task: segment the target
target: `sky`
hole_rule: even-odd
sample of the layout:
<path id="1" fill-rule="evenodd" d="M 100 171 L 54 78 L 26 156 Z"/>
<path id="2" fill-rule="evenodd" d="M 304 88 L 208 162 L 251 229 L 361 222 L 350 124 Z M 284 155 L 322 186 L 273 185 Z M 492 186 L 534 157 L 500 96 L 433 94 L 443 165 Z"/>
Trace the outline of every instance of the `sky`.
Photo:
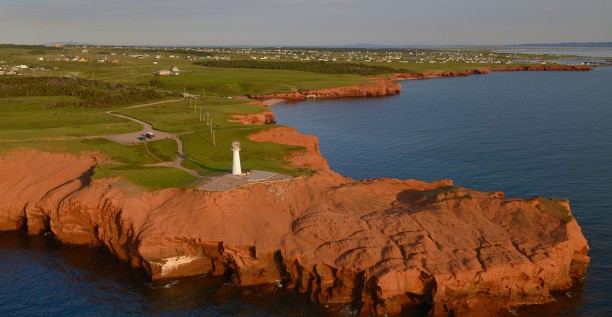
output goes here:
<path id="1" fill-rule="evenodd" d="M 103 45 L 255 45 L 342 45 L 363 43 L 385 45 L 452 45 L 581 42 L 612 42 L 612 0 L 417 0 L 159 0 L 0 0 L 0 43 L 35 44 L 70 41 Z"/>

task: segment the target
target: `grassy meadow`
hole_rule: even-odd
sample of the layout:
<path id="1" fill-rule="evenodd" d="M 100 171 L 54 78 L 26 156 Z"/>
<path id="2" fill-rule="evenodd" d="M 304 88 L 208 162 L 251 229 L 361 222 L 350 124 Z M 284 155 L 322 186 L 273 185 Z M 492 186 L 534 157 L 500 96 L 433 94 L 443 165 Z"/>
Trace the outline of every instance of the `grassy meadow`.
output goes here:
<path id="1" fill-rule="evenodd" d="M 18 148 L 33 148 L 45 151 L 79 153 L 98 151 L 107 156 L 110 161 L 95 168 L 94 178 L 122 177 L 127 181 L 149 190 L 173 187 L 195 187 L 199 183 L 195 177 L 179 169 L 149 165 L 174 161 L 177 157 L 177 143 L 171 139 L 159 140 L 122 145 L 95 136 L 139 131 L 143 127 L 129 120 L 109 115 L 106 111 L 127 115 L 152 124 L 155 129 L 177 134 L 184 144 L 184 152 L 188 159 L 182 165 L 203 175 L 228 172 L 231 168 L 231 141 L 241 141 L 242 168 L 273 171 L 293 175 L 309 174 L 292 166 L 283 159 L 301 148 L 268 143 L 257 143 L 247 140 L 250 134 L 273 127 L 242 125 L 228 121 L 233 114 L 249 114 L 261 112 L 262 108 L 242 98 L 247 94 L 262 94 L 345 86 L 367 82 L 389 69 L 405 72 L 440 71 L 472 69 L 491 65 L 457 62 L 435 63 L 400 62 L 395 60 L 383 63 L 375 62 L 359 65 L 357 61 L 339 63 L 328 70 L 324 68 L 327 62 L 312 62 L 301 64 L 297 58 L 304 56 L 305 52 L 292 52 L 281 62 L 270 63 L 273 67 L 261 67 L 262 54 L 286 54 L 279 50 L 245 51 L 226 49 L 198 51 L 110 47 L 56 47 L 0 45 L 0 71 L 7 72 L 22 64 L 29 68 L 16 68 L 17 75 L 0 75 L 0 154 Z M 199 99 L 135 108 L 125 107 L 161 100 L 175 99 L 182 92 L 201 95 Z M 232 62 L 194 64 L 210 57 L 243 61 L 236 63 L 244 68 L 231 68 Z M 173 67 L 180 68 L 180 75 L 160 76 L 155 72 Z M 333 54 L 346 54 L 346 50 L 323 52 L 308 50 L 309 54 Z M 207 114 L 211 119 L 215 137 L 214 145 L 211 126 L 206 123 Z M 382 56 L 386 51 L 366 52 L 359 53 Z M 65 61 L 79 56 L 83 61 Z M 303 65 L 314 65 L 318 68 L 310 70 Z"/>
<path id="2" fill-rule="evenodd" d="M 42 138 L 71 137 L 76 137 L 133 132 L 141 130 L 141 126 L 133 122 L 105 114 L 106 109 L 101 109 L 78 107 L 55 108 L 51 105 L 61 101 L 77 101 L 78 97 L 58 96 L 37 96 L 35 97 L 24 97 L 0 98 L 0 108 L 2 119 L 0 123 L 0 140 L 18 140 Z"/>
<path id="3" fill-rule="evenodd" d="M 271 126 L 255 126 L 229 122 L 230 117 L 234 114 L 248 114 L 261 112 L 262 108 L 245 100 L 208 97 L 191 102 L 185 101 L 175 103 L 161 104 L 148 107 L 125 109 L 116 112 L 138 118 L 151 124 L 156 129 L 179 134 L 185 146 L 185 153 L 190 161 L 182 161 L 185 167 L 196 170 L 203 175 L 231 170 L 231 157 L 230 146 L 232 141 L 241 141 L 241 160 L 244 169 L 260 169 L 295 175 L 301 173 L 289 166 L 283 158 L 290 155 L 292 151 L 301 149 L 277 144 L 255 142 L 248 140 L 248 136 Z M 212 123 L 212 128 L 215 134 L 215 144 L 213 144 L 211 126 L 206 124 L 206 116 L 207 112 Z M 200 111 L 203 115 L 200 122 Z"/>

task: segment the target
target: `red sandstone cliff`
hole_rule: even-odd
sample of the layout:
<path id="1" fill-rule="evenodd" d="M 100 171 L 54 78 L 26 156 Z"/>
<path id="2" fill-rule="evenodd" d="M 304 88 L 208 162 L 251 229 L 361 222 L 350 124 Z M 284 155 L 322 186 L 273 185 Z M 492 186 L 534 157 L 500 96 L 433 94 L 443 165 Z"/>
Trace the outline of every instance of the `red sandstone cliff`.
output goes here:
<path id="1" fill-rule="evenodd" d="M 269 111 L 264 111 L 256 114 L 240 114 L 232 115 L 229 122 L 239 123 L 249 125 L 257 125 L 272 124 L 277 123 L 273 112 Z"/>
<path id="2" fill-rule="evenodd" d="M 544 65 L 540 64 L 536 64 L 534 65 L 520 65 L 509 67 L 492 67 L 488 69 L 491 71 L 589 71 L 593 68 L 587 65 L 569 65 L 547 64 Z"/>
<path id="3" fill-rule="evenodd" d="M 401 73 L 395 75 L 399 79 L 423 79 L 439 77 L 457 77 L 468 76 L 476 74 L 486 74 L 490 72 L 486 67 L 481 69 L 477 69 L 458 71 L 433 71 L 429 72 L 409 73 Z"/>
<path id="4" fill-rule="evenodd" d="M 231 116 L 229 122 L 245 124 L 246 125 L 254 125 L 275 124 L 276 120 L 273 112 L 268 110 L 267 111 L 268 106 L 265 102 L 255 100 L 248 103 L 258 105 L 266 110 L 259 113 L 249 114 L 236 114 Z"/>
<path id="5" fill-rule="evenodd" d="M 178 189 L 145 192 L 115 179 L 90 181 L 92 167 L 103 162 L 101 156 L 56 154 L 27 150 L 15 151 L 0 157 L 0 230 L 14 230 L 24 226 L 30 235 L 50 230 L 63 243 L 103 246 L 118 257 L 146 270 L 154 279 L 203 274 L 229 274 L 238 285 L 258 285 L 283 279 L 284 286 L 306 294 L 314 301 L 321 303 L 354 302 L 360 306 L 363 314 L 397 314 L 405 307 L 430 302 L 436 315 L 445 316 L 454 313 L 495 314 L 500 307 L 552 301 L 549 291 L 567 288 L 584 273 L 589 261 L 587 243 L 570 211 L 568 201 L 542 198 L 525 199 L 504 199 L 502 192 L 486 193 L 453 186 L 448 179 L 432 183 L 387 179 L 356 181 L 341 176 L 329 170 L 324 159 L 319 156 L 317 138 L 303 135 L 290 128 L 280 127 L 251 136 L 253 140 L 303 146 L 306 150 L 291 157 L 294 164 L 316 170 L 315 175 L 286 182 L 253 185 L 225 193 Z"/>
<path id="6" fill-rule="evenodd" d="M 438 71 L 414 73 L 400 73 L 395 75 L 399 79 L 423 79 L 439 77 L 455 77 L 468 76 L 478 74 L 487 74 L 491 72 L 504 71 L 587 71 L 591 70 L 591 66 L 581 65 L 558 65 L 554 64 L 546 65 L 536 64 L 534 65 L 522 65 L 503 67 L 489 67 L 459 71 Z"/>
<path id="7" fill-rule="evenodd" d="M 379 96 L 392 95 L 400 93 L 401 88 L 397 81 L 391 78 L 383 77 L 368 83 L 349 86 L 311 90 L 299 90 L 294 92 L 284 93 L 258 94 L 250 94 L 246 96 L 253 99 L 283 99 L 293 101 L 303 100 L 309 98 L 319 98 L 323 99 L 349 97 L 356 97 Z M 491 72 L 502 71 L 586 71 L 591 70 L 591 67 L 586 65 L 566 65 L 548 64 L 546 65 L 537 64 L 533 65 L 522 65 L 503 67 L 489 67 L 459 71 L 441 71 L 401 73 L 395 74 L 395 79 L 423 79 L 439 77 L 453 77 L 468 76 L 478 74 L 487 74 Z M 246 119 L 242 120 L 237 117 L 235 122 L 241 122 L 240 119 L 247 124 L 254 124 L 249 122 L 252 119 Z M 259 122 L 262 120 L 258 118 L 253 120 Z"/>
<path id="8" fill-rule="evenodd" d="M 246 95 L 250 98 L 257 99 L 282 99 L 295 101 L 310 98 L 330 98 L 353 97 L 358 97 L 381 96 L 397 94 L 400 92 L 400 86 L 394 79 L 388 78 L 379 78 L 368 83 L 350 86 L 312 90 L 299 90 L 295 92 L 285 93 L 261 94 L 254 94 Z"/>

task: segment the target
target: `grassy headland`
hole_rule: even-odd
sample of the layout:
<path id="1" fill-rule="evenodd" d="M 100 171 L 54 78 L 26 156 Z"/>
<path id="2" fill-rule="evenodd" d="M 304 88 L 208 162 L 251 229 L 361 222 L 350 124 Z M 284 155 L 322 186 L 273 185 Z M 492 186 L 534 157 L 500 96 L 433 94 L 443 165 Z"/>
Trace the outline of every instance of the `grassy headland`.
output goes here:
<path id="1" fill-rule="evenodd" d="M 447 71 L 472 69 L 490 66 L 500 67 L 508 64 L 514 59 L 528 59 L 517 54 L 501 54 L 480 50 L 383 50 L 263 48 L 259 49 L 235 48 L 196 49 L 182 48 L 89 47 L 71 47 L 55 48 L 42 46 L 0 45 L 0 144 L 3 152 L 22 147 L 58 152 L 76 153 L 98 151 L 106 155 L 111 161 L 96 168 L 94 178 L 120 177 L 150 190 L 171 187 L 196 187 L 196 177 L 176 168 L 149 165 L 176 160 L 177 143 L 170 139 L 121 145 L 95 136 L 139 131 L 143 127 L 129 120 L 109 115 L 106 111 L 127 115 L 152 124 L 155 129 L 178 134 L 184 145 L 184 152 L 188 158 L 182 165 L 203 175 L 229 171 L 231 167 L 230 143 L 235 140 L 241 141 L 243 168 L 259 169 L 297 175 L 310 172 L 296 169 L 283 159 L 300 148 L 268 143 L 256 143 L 248 140 L 248 135 L 272 127 L 243 125 L 227 121 L 234 114 L 254 114 L 263 110 L 260 106 L 228 97 L 336 87 L 365 83 L 376 77 L 402 72 Z M 128 106 L 175 98 L 182 92 L 200 95 L 199 99 L 125 109 Z M 205 120 L 207 114 L 211 119 L 215 137 L 214 145 L 210 126 Z M 160 75 L 160 69 L 170 75 Z"/>

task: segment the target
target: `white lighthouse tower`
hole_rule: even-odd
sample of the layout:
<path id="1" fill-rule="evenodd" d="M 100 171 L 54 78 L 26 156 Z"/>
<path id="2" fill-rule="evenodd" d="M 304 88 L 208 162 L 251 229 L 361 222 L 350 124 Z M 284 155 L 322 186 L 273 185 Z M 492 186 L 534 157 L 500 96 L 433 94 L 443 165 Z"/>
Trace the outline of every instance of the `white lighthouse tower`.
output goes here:
<path id="1" fill-rule="evenodd" d="M 240 144 L 238 141 L 234 141 L 232 144 L 233 157 L 232 174 L 237 176 L 242 175 L 240 159 L 239 153 L 240 149 Z"/>

